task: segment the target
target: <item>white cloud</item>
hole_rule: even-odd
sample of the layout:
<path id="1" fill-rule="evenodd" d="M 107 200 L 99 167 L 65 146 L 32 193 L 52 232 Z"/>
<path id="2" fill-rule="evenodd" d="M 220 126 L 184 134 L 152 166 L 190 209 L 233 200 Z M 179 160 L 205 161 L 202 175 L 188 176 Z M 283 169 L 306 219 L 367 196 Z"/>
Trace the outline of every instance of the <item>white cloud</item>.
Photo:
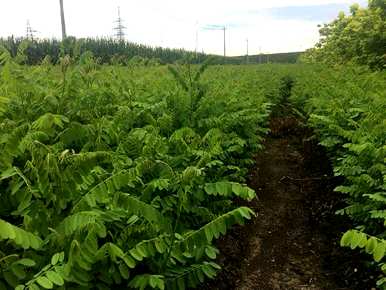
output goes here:
<path id="1" fill-rule="evenodd" d="M 249 39 L 250 53 L 258 53 L 260 46 L 263 52 L 298 51 L 312 46 L 318 39 L 317 21 L 276 19 L 271 15 L 262 13 L 257 15 L 248 12 L 260 10 L 266 8 L 319 5 L 340 3 L 349 5 L 355 2 L 354 0 L 272 0 L 261 1 L 241 0 L 236 1 L 212 0 L 132 0 L 128 1 L 120 0 L 64 0 L 68 34 L 80 37 L 112 36 L 113 32 L 112 28 L 117 15 L 117 6 L 121 6 L 121 13 L 127 28 L 127 39 L 133 41 L 156 46 L 181 47 L 191 50 L 195 50 L 196 42 L 196 31 L 199 31 L 198 47 L 206 52 L 222 54 L 223 46 L 222 31 L 206 31 L 197 28 L 209 24 L 231 24 L 227 32 L 227 46 L 228 54 L 237 55 L 246 53 L 246 38 Z M 38 37 L 60 37 L 59 0 L 3 0 L 0 12 L 0 36 L 6 36 L 10 35 L 21 36 L 25 35 L 26 22 L 28 18 L 33 28 L 39 31 Z"/>

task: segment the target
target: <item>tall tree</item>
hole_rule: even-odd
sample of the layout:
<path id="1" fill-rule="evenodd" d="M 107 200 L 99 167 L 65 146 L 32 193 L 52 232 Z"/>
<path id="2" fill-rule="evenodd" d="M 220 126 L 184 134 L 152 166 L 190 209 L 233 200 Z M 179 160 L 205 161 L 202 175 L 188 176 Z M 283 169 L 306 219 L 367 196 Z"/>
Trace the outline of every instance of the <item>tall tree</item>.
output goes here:
<path id="1" fill-rule="evenodd" d="M 367 8 L 360 8 L 359 5 L 351 5 L 350 14 L 346 16 L 342 11 L 337 18 L 330 23 L 324 25 L 320 30 L 320 40 L 315 47 L 307 51 L 302 57 L 304 61 L 311 62 L 322 62 L 332 64 L 340 64 L 353 63 L 363 65 L 367 65 L 374 69 L 386 69 L 386 7 L 385 0 L 370 0 Z"/>
<path id="2" fill-rule="evenodd" d="M 62 39 L 65 39 L 66 37 L 66 29 L 64 13 L 63 2 L 63 0 L 59 0 L 60 4 L 61 23 L 62 31 Z"/>

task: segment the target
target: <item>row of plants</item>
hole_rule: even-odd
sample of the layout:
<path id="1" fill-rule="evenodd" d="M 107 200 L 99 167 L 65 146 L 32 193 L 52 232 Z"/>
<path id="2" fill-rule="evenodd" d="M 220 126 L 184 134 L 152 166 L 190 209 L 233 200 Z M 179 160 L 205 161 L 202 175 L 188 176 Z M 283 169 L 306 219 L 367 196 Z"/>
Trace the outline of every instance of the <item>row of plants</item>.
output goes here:
<path id="1" fill-rule="evenodd" d="M 25 64 L 32 65 L 39 65 L 47 57 L 55 64 L 59 63 L 61 56 L 68 55 L 77 60 L 84 52 L 92 52 L 97 62 L 102 64 L 132 66 L 153 66 L 163 64 L 171 64 L 184 62 L 188 57 L 191 64 L 201 64 L 210 59 L 211 63 L 236 65 L 245 64 L 287 63 L 295 63 L 301 54 L 301 52 L 265 54 L 245 56 L 224 57 L 219 55 L 212 55 L 199 52 L 187 51 L 183 49 L 178 49 L 147 46 L 135 43 L 106 38 L 82 38 L 68 37 L 63 41 L 52 39 L 32 39 L 8 37 L 9 38 L 0 38 L 0 46 L 4 47 L 10 52 L 12 56 L 16 56 L 20 47 L 27 46 Z"/>
<path id="2" fill-rule="evenodd" d="M 88 51 L 92 52 L 98 62 L 105 64 L 115 64 L 128 65 L 141 59 L 147 62 L 164 63 L 172 63 L 182 60 L 187 56 L 191 57 L 191 61 L 195 63 L 201 63 L 211 56 L 201 53 L 197 53 L 180 49 L 175 49 L 149 46 L 125 41 L 119 41 L 114 39 L 104 38 L 82 38 L 78 39 L 74 37 L 67 37 L 64 41 L 53 39 L 30 39 L 10 37 L 6 38 L 0 38 L 0 45 L 8 49 L 14 57 L 16 55 L 20 45 L 22 47 L 24 42 L 28 42 L 28 47 L 26 50 L 26 63 L 30 65 L 39 65 L 45 57 L 49 56 L 54 63 L 58 63 L 62 55 L 69 55 L 74 58 Z"/>
<path id="3" fill-rule="evenodd" d="M 213 242 L 235 224 L 242 224 L 255 214 L 250 208 L 236 206 L 234 198 L 249 200 L 255 199 L 255 192 L 244 184 L 247 168 L 252 162 L 251 154 L 261 149 L 261 142 L 267 131 L 267 121 L 272 103 L 276 101 L 279 94 L 279 77 L 267 68 L 203 66 L 182 65 L 178 67 L 131 68 L 99 65 L 91 53 L 86 52 L 76 61 L 68 56 L 61 57 L 59 65 L 52 65 L 47 57 L 40 66 L 27 67 L 23 65 L 27 54 L 20 48 L 15 58 L 3 47 L 0 57 L 0 289 L 111 289 L 119 287 L 133 289 L 177 289 L 194 288 L 208 278 L 213 278 L 220 268 L 214 261 L 219 252 Z"/>
<path id="4" fill-rule="evenodd" d="M 321 145 L 326 148 L 332 161 L 335 175 L 344 177 L 344 183 L 336 188 L 337 193 L 343 194 L 347 206 L 336 213 L 348 216 L 352 221 L 352 228 L 342 236 L 341 245 L 353 249 L 357 249 L 368 254 L 369 260 L 368 265 L 372 268 L 378 268 L 380 273 L 377 284 L 380 289 L 386 289 L 386 193 L 386 80 L 384 72 L 372 73 L 365 68 L 351 67 L 347 66 L 338 70 L 328 69 L 322 66 L 297 66 L 293 71 L 295 82 L 292 92 L 291 100 L 307 118 L 309 123 L 315 130 Z"/>

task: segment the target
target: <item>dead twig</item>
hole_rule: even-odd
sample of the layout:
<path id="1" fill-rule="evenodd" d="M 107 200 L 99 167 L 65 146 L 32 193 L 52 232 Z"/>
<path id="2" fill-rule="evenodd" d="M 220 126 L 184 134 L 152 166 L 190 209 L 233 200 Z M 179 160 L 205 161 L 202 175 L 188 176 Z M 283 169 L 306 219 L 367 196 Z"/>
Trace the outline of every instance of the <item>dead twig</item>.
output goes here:
<path id="1" fill-rule="evenodd" d="M 287 180 L 294 181 L 305 181 L 322 180 L 330 180 L 334 178 L 335 177 L 327 176 L 316 177 L 300 178 L 294 178 L 287 176 L 283 176 L 280 180 L 280 182 Z"/>

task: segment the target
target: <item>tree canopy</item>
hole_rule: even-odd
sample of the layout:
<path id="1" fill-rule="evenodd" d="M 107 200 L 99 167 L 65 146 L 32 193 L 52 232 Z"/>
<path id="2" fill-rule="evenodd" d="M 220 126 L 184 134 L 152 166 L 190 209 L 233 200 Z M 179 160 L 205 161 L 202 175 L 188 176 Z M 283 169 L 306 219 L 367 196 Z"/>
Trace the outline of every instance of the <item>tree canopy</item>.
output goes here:
<path id="1" fill-rule="evenodd" d="M 321 62 L 331 64 L 342 64 L 353 63 L 361 65 L 367 65 L 374 69 L 384 69 L 386 64 L 386 0 L 370 0 L 367 8 L 362 8 L 357 4 L 352 5 L 350 9 L 350 14 L 346 15 L 344 12 L 340 12 L 337 18 L 330 23 L 322 25 L 320 29 L 320 40 L 315 47 L 309 50 L 302 56 L 302 60 L 306 62 Z"/>

